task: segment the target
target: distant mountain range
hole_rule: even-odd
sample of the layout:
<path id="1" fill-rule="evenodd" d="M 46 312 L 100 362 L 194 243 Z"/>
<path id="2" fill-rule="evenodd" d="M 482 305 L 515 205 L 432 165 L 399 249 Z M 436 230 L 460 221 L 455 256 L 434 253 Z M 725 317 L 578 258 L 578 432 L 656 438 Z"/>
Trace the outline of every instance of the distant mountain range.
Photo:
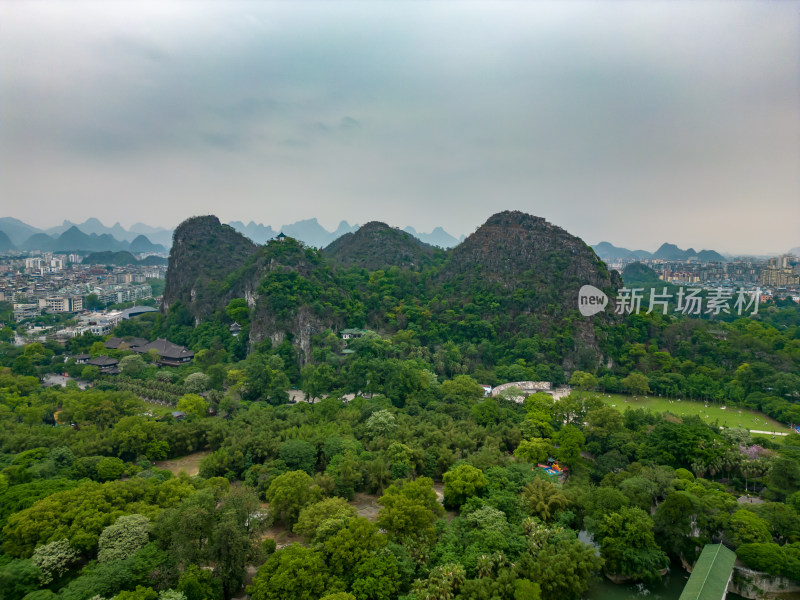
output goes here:
<path id="1" fill-rule="evenodd" d="M 106 230 L 118 228 L 119 224 L 107 229 L 94 218 L 81 225 L 60 226 L 44 232 L 13 218 L 0 218 L 0 251 L 19 250 L 37 250 L 59 252 L 81 252 L 126 251 L 134 253 L 145 253 L 150 252 L 163 253 L 167 250 L 164 245 L 153 243 L 146 235 L 126 232 L 126 239 L 119 239 Z"/>
<path id="2" fill-rule="evenodd" d="M 82 223 L 74 223 L 66 219 L 61 225 L 47 229 L 41 229 L 11 217 L 2 217 L 0 221 L 0 252 L 11 250 L 90 251 L 129 251 L 133 253 L 152 252 L 166 252 L 172 245 L 173 229 L 153 226 L 139 222 L 126 229 L 117 222 L 109 228 L 96 218 L 90 218 Z M 276 229 L 262 223 L 234 221 L 227 223 L 235 230 L 257 244 L 263 244 L 282 232 L 313 247 L 324 248 L 344 235 L 356 232 L 360 226 L 342 220 L 334 231 L 327 231 L 315 217 L 282 226 Z M 592 246 L 599 257 L 607 262 L 622 259 L 646 259 L 685 260 L 693 257 L 703 261 L 726 261 L 725 256 L 713 250 L 702 250 L 698 252 L 691 248 L 684 250 L 673 244 L 665 243 L 655 252 L 640 250 L 630 250 L 604 241 Z M 439 226 L 429 233 L 418 232 L 413 226 L 406 226 L 403 230 L 426 244 L 446 249 L 454 247 L 464 240 L 465 236 L 455 237 Z M 800 246 L 789 250 L 791 254 L 800 255 Z"/>
<path id="3" fill-rule="evenodd" d="M 171 230 L 153 228 L 139 224 L 139 232 L 136 225 L 127 231 L 117 223 L 112 227 L 106 227 L 99 220 L 92 218 L 78 225 L 66 220 L 62 225 L 46 230 L 42 230 L 10 217 L 0 218 L 0 251 L 17 250 L 36 250 L 60 252 L 83 251 L 96 252 L 113 251 L 111 252 L 125 251 L 136 253 L 156 252 L 165 254 L 167 247 L 158 240 L 166 239 L 171 246 Z M 140 230 L 145 230 L 148 235 L 144 235 Z"/>
<path id="4" fill-rule="evenodd" d="M 116 223 L 109 228 L 96 218 L 90 218 L 82 223 L 76 223 L 66 220 L 58 226 L 43 230 L 11 217 L 0 218 L 0 252 L 12 250 L 83 251 L 109 252 L 128 251 L 133 253 L 148 252 L 166 252 L 172 245 L 173 229 L 152 226 L 139 222 L 127 229 Z M 262 223 L 234 221 L 227 224 L 257 244 L 264 244 L 281 232 L 313 247 L 324 248 L 344 235 L 358 230 L 360 225 L 352 225 L 342 220 L 334 231 L 327 231 L 315 217 L 282 226 L 276 229 Z M 422 233 L 409 226 L 403 230 L 429 245 L 447 248 L 457 245 L 465 237 L 456 238 L 438 226 L 430 233 Z"/>
<path id="5" fill-rule="evenodd" d="M 456 246 L 466 238 L 463 234 L 460 238 L 456 238 L 447 232 L 441 227 L 437 227 L 430 233 L 423 233 L 417 232 L 413 227 L 409 226 L 403 230 L 429 245 L 436 246 L 443 248 L 450 248 Z"/>
<path id="6" fill-rule="evenodd" d="M 282 232 L 286 235 L 299 240 L 310 246 L 321 248 L 326 247 L 344 235 L 358 231 L 360 225 L 351 225 L 346 221 L 341 221 L 335 231 L 328 231 L 314 218 L 313 218 L 282 226 L 279 230 L 275 230 L 271 227 L 251 221 L 246 225 L 240 221 L 234 221 L 227 223 L 238 232 L 244 235 L 257 244 L 263 244 Z M 454 247 L 465 237 L 457 238 L 448 233 L 441 227 L 437 227 L 430 233 L 418 233 L 413 227 L 409 226 L 402 230 L 427 244 L 444 248 Z"/>
<path id="7" fill-rule="evenodd" d="M 702 250 L 698 252 L 691 248 L 684 250 L 671 243 L 664 243 L 653 253 L 643 250 L 631 250 L 613 245 L 608 242 L 602 242 L 592 246 L 598 256 L 606 262 L 617 260 L 646 259 L 658 259 L 680 261 L 695 258 L 700 261 L 709 262 L 725 262 L 726 258 L 718 252 L 711 250 Z"/>

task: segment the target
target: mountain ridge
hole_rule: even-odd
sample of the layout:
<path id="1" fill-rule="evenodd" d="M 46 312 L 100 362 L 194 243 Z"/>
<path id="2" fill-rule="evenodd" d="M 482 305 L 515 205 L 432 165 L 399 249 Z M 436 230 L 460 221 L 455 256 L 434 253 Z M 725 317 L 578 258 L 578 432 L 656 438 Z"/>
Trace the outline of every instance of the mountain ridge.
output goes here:
<path id="1" fill-rule="evenodd" d="M 365 224 L 354 231 L 341 236 L 322 249 L 322 254 L 344 266 L 354 266 L 372 271 L 390 266 L 413 268 L 420 268 L 431 263 L 437 254 L 437 249 L 406 232 L 377 221 L 373 221 Z"/>
<path id="2" fill-rule="evenodd" d="M 538 217 L 509 211 L 494 215 L 453 250 L 436 249 L 387 224 L 373 221 L 322 250 L 311 248 L 290 237 L 272 240 L 259 247 L 231 226 L 222 224 L 215 216 L 195 217 L 178 226 L 169 262 L 163 308 L 169 319 L 192 319 L 196 325 L 221 313 L 232 299 L 245 298 L 249 311 L 249 347 L 268 342 L 274 347 L 289 342 L 304 364 L 310 357 L 311 337 L 325 332 L 353 326 L 368 328 L 390 335 L 415 323 L 439 322 L 436 335 L 442 340 L 449 339 L 469 323 L 469 335 L 474 345 L 487 338 L 540 337 L 560 340 L 566 365 L 594 364 L 603 359 L 595 325 L 616 323 L 617 315 L 608 312 L 593 319 L 582 318 L 577 310 L 578 290 L 584 285 L 594 285 L 613 297 L 622 280 L 602 262 L 584 241 Z M 397 297 L 393 301 L 378 291 L 385 284 Z M 418 268 L 430 253 L 430 268 Z M 344 270 L 349 266 L 365 267 L 360 271 Z"/>
<path id="3" fill-rule="evenodd" d="M 604 241 L 591 246 L 600 258 L 606 261 L 611 261 L 619 259 L 626 260 L 657 259 L 681 261 L 695 258 L 699 260 L 710 262 L 726 262 L 727 260 L 723 255 L 713 250 L 706 250 L 696 251 L 692 248 L 684 250 L 674 244 L 665 242 L 654 252 L 650 252 L 643 250 L 632 250 L 622 247 L 618 247 Z"/>
<path id="4" fill-rule="evenodd" d="M 34 233 L 23 242 L 16 247 L 21 250 L 38 250 L 58 252 L 80 251 L 99 252 L 107 251 L 111 252 L 128 251 L 139 253 L 150 252 L 163 253 L 166 249 L 162 245 L 154 244 L 145 236 L 141 234 L 134 239 L 135 243 L 119 240 L 107 233 L 100 234 L 94 233 L 88 234 L 79 229 L 75 224 L 55 237 L 43 232 Z"/>

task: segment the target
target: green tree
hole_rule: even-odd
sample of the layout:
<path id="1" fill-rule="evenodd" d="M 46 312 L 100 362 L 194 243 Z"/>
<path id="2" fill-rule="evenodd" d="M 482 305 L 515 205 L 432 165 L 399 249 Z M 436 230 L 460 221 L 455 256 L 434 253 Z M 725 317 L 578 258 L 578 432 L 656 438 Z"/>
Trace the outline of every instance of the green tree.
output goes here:
<path id="1" fill-rule="evenodd" d="M 646 512 L 638 508 L 623 508 L 618 512 L 607 514 L 599 525 L 598 538 L 602 556 L 605 560 L 607 570 L 612 573 L 637 580 L 654 581 L 660 578 L 659 571 L 668 565 L 668 560 L 657 544 L 653 532 L 653 521 Z"/>
<path id="2" fill-rule="evenodd" d="M 523 488 L 523 498 L 530 513 L 536 516 L 546 522 L 551 520 L 557 512 L 564 510 L 568 506 L 569 501 L 558 486 L 539 478 L 535 478 Z"/>
<path id="3" fill-rule="evenodd" d="M 81 371 L 81 379 L 91 382 L 95 381 L 99 376 L 100 373 L 99 368 L 93 365 L 86 365 Z"/>
<path id="4" fill-rule="evenodd" d="M 622 387 L 630 394 L 635 395 L 645 395 L 650 393 L 649 381 L 647 377 L 641 373 L 633 372 L 621 380 Z"/>
<path id="5" fill-rule="evenodd" d="M 153 588 L 137 585 L 134 591 L 122 591 L 114 597 L 114 600 L 159 600 L 159 594 Z"/>
<path id="6" fill-rule="evenodd" d="M 376 551 L 385 546 L 387 541 L 384 535 L 379 535 L 377 526 L 363 517 L 355 517 L 347 521 L 344 526 L 324 542 L 324 550 L 330 570 L 334 573 L 343 577 L 346 581 L 350 581 L 356 567 L 371 557 Z"/>
<path id="7" fill-rule="evenodd" d="M 142 514 L 132 514 L 119 517 L 115 522 L 104 529 L 99 537 L 98 546 L 98 561 L 103 562 L 122 559 L 132 555 L 148 543 L 151 526 L 151 520 Z"/>
<path id="8" fill-rule="evenodd" d="M 297 521 L 301 510 L 307 505 L 319 500 L 320 492 L 319 488 L 315 486 L 312 478 L 305 471 L 290 471 L 274 478 L 265 494 L 266 499 L 270 505 L 270 510 L 275 517 L 285 522 L 292 527 Z"/>
<path id="9" fill-rule="evenodd" d="M 89 354 L 93 357 L 98 357 L 96 356 L 104 355 L 107 351 L 103 342 L 101 341 L 95 341 L 91 346 L 89 350 Z"/>
<path id="10" fill-rule="evenodd" d="M 321 554 L 297 544 L 291 545 L 271 555 L 259 569 L 248 591 L 252 600 L 317 600 L 328 589 L 335 588 L 336 580 L 332 579 Z"/>
<path id="11" fill-rule="evenodd" d="M 74 488 L 55 493 L 37 501 L 30 507 L 11 515 L 3 532 L 3 550 L 11 556 L 29 556 L 37 545 L 51 541 L 56 534 L 69 540 L 72 547 L 84 553 L 92 553 L 97 546 L 100 533 L 121 515 L 144 511 L 153 514 L 161 508 L 175 504 L 193 492 L 194 488 L 188 482 L 172 479 L 162 482 L 140 478 L 134 478 L 128 481 L 113 481 L 102 484 L 93 482 L 83 483 Z"/>
<path id="12" fill-rule="evenodd" d="M 4 600 L 21 600 L 25 595 L 38 589 L 41 573 L 38 567 L 30 560 L 13 560 L 0 567 L 0 588 L 3 592 L 3 596 Z"/>
<path id="13" fill-rule="evenodd" d="M 394 556 L 388 550 L 383 550 L 361 562 L 356 567 L 351 588 L 356 600 L 391 600 L 397 597 L 397 593 L 401 584 L 400 577 Z"/>
<path id="14" fill-rule="evenodd" d="M 619 484 L 620 491 L 628 497 L 632 506 L 636 506 L 649 513 L 658 492 L 658 486 L 654 481 L 642 476 L 634 476 L 626 479 Z"/>
<path id="15" fill-rule="evenodd" d="M 293 529 L 294 532 L 303 536 L 309 541 L 313 541 L 321 525 L 327 521 L 335 520 L 342 523 L 358 515 L 357 510 L 344 499 L 339 497 L 331 497 L 306 506 L 300 511 L 298 519 Z"/>
<path id="16" fill-rule="evenodd" d="M 31 559 L 33 563 L 41 572 L 41 576 L 40 581 L 42 585 L 47 586 L 63 577 L 80 557 L 79 553 L 69 545 L 68 540 L 64 539 L 39 546 L 35 549 Z"/>
<path id="17" fill-rule="evenodd" d="M 480 495 L 485 489 L 488 484 L 488 482 L 482 471 L 470 465 L 463 464 L 452 469 L 443 475 L 444 486 L 444 505 L 449 508 L 459 508 L 469 497 Z"/>
<path id="18" fill-rule="evenodd" d="M 699 499 L 691 493 L 684 491 L 678 491 L 668 495 L 664 501 L 659 504 L 654 515 L 654 532 L 662 549 L 674 555 L 692 558 L 692 553 L 697 544 L 692 538 L 693 527 L 697 516 L 701 509 L 701 504 Z"/>
<path id="19" fill-rule="evenodd" d="M 466 375 L 458 375 L 451 380 L 444 381 L 441 386 L 441 392 L 442 398 L 446 403 L 465 404 L 470 404 L 483 399 L 485 393 L 483 388 L 480 384 L 470 377 Z"/>
<path id="20" fill-rule="evenodd" d="M 204 564 L 208 561 L 209 545 L 213 535 L 213 529 L 216 522 L 216 514 L 217 500 L 212 489 L 206 488 L 197 491 L 176 505 L 160 512 L 153 527 L 153 536 L 161 549 L 168 552 L 180 564 Z"/>
<path id="21" fill-rule="evenodd" d="M 567 466 L 573 469 L 579 460 L 580 456 L 585 440 L 583 433 L 574 425 L 565 425 L 555 436 L 554 441 L 558 446 L 555 452 L 557 458 Z"/>
<path id="22" fill-rule="evenodd" d="M 736 549 L 737 557 L 747 566 L 758 571 L 766 572 L 773 576 L 780 574 L 784 568 L 786 561 L 785 555 L 781 547 L 773 543 L 744 543 Z"/>
<path id="23" fill-rule="evenodd" d="M 470 412 L 473 418 L 479 425 L 488 426 L 498 423 L 501 419 L 501 412 L 497 401 L 493 398 L 486 398 L 471 407 Z"/>
<path id="24" fill-rule="evenodd" d="M 463 566 L 456 563 L 448 563 L 436 567 L 430 571 L 427 580 L 424 581 L 417 579 L 414 584 L 412 590 L 416 597 L 434 600 L 449 600 L 455 597 L 466 580 L 466 574 Z"/>
<path id="25" fill-rule="evenodd" d="M 301 369 L 301 385 L 307 400 L 312 401 L 320 398 L 325 394 L 331 391 L 336 381 L 336 373 L 330 365 L 324 363 L 317 366 L 309 363 Z"/>
<path id="26" fill-rule="evenodd" d="M 168 560 L 166 553 L 159 551 L 153 544 L 149 544 L 133 555 L 121 560 L 90 564 L 81 571 L 81 575 L 62 588 L 59 595 L 64 600 L 83 600 L 97 596 L 109 598 L 124 590 L 132 590 L 139 586 L 147 586 L 151 583 L 150 575 Z"/>
<path id="27" fill-rule="evenodd" d="M 231 598 L 241 587 L 245 577 L 245 569 L 248 556 L 251 550 L 251 543 L 246 526 L 246 522 L 242 522 L 241 516 L 229 511 L 224 511 L 214 528 L 210 548 L 210 557 L 216 566 L 215 571 L 221 581 L 224 598 Z"/>
<path id="28" fill-rule="evenodd" d="M 612 435 L 616 434 L 623 430 L 624 426 L 624 420 L 619 411 L 609 405 L 595 409 L 591 410 L 586 414 L 586 420 L 587 424 L 586 431 L 588 435 L 599 440 L 603 448 L 607 448 L 607 443 Z"/>
<path id="29" fill-rule="evenodd" d="M 184 389 L 191 394 L 198 394 L 207 391 L 209 387 L 210 377 L 204 373 L 198 372 L 188 375 L 184 381 Z"/>
<path id="30" fill-rule="evenodd" d="M 578 600 L 589 589 L 603 564 L 603 560 L 597 556 L 594 548 L 562 533 L 545 529 L 529 539 L 530 549 L 521 556 L 518 567 L 519 575 L 532 582 L 537 582 L 541 588 L 541 597 L 545 600 Z"/>
<path id="31" fill-rule="evenodd" d="M 743 544 L 764 543 L 772 541 L 772 536 L 770 530 L 769 523 L 759 517 L 750 511 L 740 509 L 733 513 L 730 518 L 726 533 L 735 548 Z"/>
<path id="32" fill-rule="evenodd" d="M 190 564 L 184 568 L 177 585 L 177 590 L 183 593 L 187 600 L 221 600 L 223 594 L 222 585 L 220 579 L 215 577 L 211 571 L 201 568 L 194 564 Z"/>
<path id="33" fill-rule="evenodd" d="M 125 473 L 125 464 L 121 459 L 114 457 L 103 457 L 97 462 L 96 471 L 96 478 L 100 481 L 110 481 L 118 479 Z"/>
<path id="34" fill-rule="evenodd" d="M 431 478 L 421 477 L 415 480 L 404 480 L 389 486 L 378 501 L 381 506 L 376 523 L 389 534 L 391 538 L 409 547 L 428 546 L 435 540 L 434 522 L 445 513 L 439 502 Z"/>
<path id="35" fill-rule="evenodd" d="M 229 318 L 243 327 L 249 323 L 249 317 L 250 311 L 246 298 L 236 298 L 231 300 L 226 307 L 225 311 Z"/>
<path id="36" fill-rule="evenodd" d="M 768 487 L 772 493 L 780 498 L 786 497 L 796 491 L 800 490 L 800 465 L 795 459 L 785 456 L 781 456 L 773 461 L 767 477 Z"/>
<path id="37" fill-rule="evenodd" d="M 209 406 L 207 401 L 202 397 L 193 393 L 189 393 L 182 396 L 177 403 L 177 410 L 182 411 L 188 414 L 201 418 L 207 416 Z"/>
<path id="38" fill-rule="evenodd" d="M 83 298 L 83 306 L 88 310 L 97 311 L 95 310 L 100 310 L 105 306 L 99 299 L 98 294 L 89 294 Z"/>
<path id="39" fill-rule="evenodd" d="M 119 362 L 119 368 L 122 374 L 126 376 L 134 377 L 139 376 L 146 366 L 141 356 L 137 355 L 130 355 L 122 358 Z"/>
<path id="40" fill-rule="evenodd" d="M 287 390 L 290 386 L 290 382 L 284 370 L 284 362 L 279 356 L 273 355 L 265 356 L 259 353 L 254 353 L 248 357 L 244 380 L 243 393 L 244 399 L 252 401 L 265 400 L 274 405 L 284 404 L 288 402 Z"/>
<path id="41" fill-rule="evenodd" d="M 546 460 L 551 454 L 553 450 L 550 440 L 542 438 L 535 438 L 528 440 L 522 440 L 513 454 L 519 459 L 534 464 L 540 463 Z"/>
<path id="42" fill-rule="evenodd" d="M 370 437 L 388 436 L 398 427 L 395 416 L 386 409 L 375 411 L 368 419 L 365 425 L 367 432 Z"/>
<path id="43" fill-rule="evenodd" d="M 317 461 L 317 452 L 315 447 L 306 441 L 298 439 L 289 439 L 280 446 L 279 453 L 280 459 L 284 461 L 290 470 L 301 470 L 311 475 L 314 471 Z"/>
<path id="44" fill-rule="evenodd" d="M 590 373 L 577 370 L 572 373 L 569 382 L 570 385 L 578 388 L 579 390 L 584 392 L 591 389 L 594 389 L 598 384 L 596 377 Z"/>

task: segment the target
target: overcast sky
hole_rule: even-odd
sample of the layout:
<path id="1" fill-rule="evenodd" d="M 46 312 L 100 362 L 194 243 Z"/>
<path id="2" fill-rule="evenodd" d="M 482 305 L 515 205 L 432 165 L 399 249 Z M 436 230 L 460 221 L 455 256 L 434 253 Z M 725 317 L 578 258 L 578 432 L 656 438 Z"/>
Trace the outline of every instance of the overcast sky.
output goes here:
<path id="1" fill-rule="evenodd" d="M 453 234 L 470 233 L 495 211 L 517 209 L 541 216 L 594 244 L 604 239 L 618 245 L 653 250 L 663 242 L 735 252 L 775 252 L 800 244 L 800 3 L 794 2 L 357 2 L 28 2 L 0 1 L 0 212 L 43 227 L 94 216 L 103 221 L 173 226 L 190 215 L 212 213 L 223 219 L 277 225 L 315 216 L 330 230 L 342 219 L 354 223 L 378 220 L 427 232 L 439 224 Z"/>

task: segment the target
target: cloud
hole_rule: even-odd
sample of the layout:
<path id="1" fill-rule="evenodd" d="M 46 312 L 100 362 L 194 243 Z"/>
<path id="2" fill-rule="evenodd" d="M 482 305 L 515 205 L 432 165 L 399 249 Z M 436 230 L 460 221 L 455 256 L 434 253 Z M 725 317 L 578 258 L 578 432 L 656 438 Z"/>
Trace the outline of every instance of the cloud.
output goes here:
<path id="1" fill-rule="evenodd" d="M 382 220 L 427 231 L 439 224 L 456 234 L 471 231 L 496 209 L 516 208 L 544 216 L 593 243 L 605 238 L 621 245 L 649 247 L 666 240 L 685 245 L 765 251 L 798 245 L 794 225 L 800 220 L 800 152 L 795 141 L 800 119 L 796 3 L 413 3 L 276 3 L 264 4 L 156 2 L 132 5 L 5 3 L 0 10 L 0 85 L 5 92 L 0 114 L 0 194 L 12 200 L 15 216 L 58 220 L 96 215 L 106 220 L 175 222 L 199 211 L 217 212 L 223 218 L 276 224 L 316 216 L 324 222 Z M 81 208 L 80 199 L 97 195 L 114 200 Z"/>

